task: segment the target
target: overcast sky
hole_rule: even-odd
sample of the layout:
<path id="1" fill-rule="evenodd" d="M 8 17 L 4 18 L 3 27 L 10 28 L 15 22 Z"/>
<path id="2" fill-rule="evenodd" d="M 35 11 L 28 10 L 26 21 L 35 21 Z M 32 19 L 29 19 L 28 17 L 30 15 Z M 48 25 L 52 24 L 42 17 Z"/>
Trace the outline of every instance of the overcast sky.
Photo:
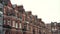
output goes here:
<path id="1" fill-rule="evenodd" d="M 34 15 L 37 15 L 39 17 L 37 18 L 42 18 L 42 22 L 43 21 L 46 23 L 50 23 L 51 21 L 54 22 L 55 21 L 56 22 L 60 22 L 60 0 L 11 0 L 11 2 L 12 4 L 23 5 L 26 11 L 32 11 L 33 16 Z"/>

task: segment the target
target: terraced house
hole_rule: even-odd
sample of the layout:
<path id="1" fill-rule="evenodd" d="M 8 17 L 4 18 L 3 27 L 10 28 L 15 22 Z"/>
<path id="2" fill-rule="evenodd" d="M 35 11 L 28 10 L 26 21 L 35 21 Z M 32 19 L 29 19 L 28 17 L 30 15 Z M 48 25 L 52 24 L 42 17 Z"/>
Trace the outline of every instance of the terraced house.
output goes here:
<path id="1" fill-rule="evenodd" d="M 42 20 L 41 18 L 37 18 L 37 15 L 32 15 L 32 12 L 30 11 L 25 11 L 24 7 L 23 6 L 23 5 L 18 6 L 16 5 L 12 5 L 10 1 L 11 0 L 4 0 L 0 2 L 3 2 L 3 28 L 4 34 L 46 34 L 46 29 L 45 24 Z M 1 22 L 0 21 L 0 23 L 1 23 Z"/>

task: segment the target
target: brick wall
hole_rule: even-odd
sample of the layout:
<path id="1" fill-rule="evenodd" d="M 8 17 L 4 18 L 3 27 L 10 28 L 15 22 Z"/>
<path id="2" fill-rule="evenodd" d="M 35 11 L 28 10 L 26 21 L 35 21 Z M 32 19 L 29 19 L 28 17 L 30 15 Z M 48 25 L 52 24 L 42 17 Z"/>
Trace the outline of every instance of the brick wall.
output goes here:
<path id="1" fill-rule="evenodd" d="M 37 15 L 32 15 L 32 12 L 30 11 L 26 12 L 28 11 L 25 11 L 24 7 L 23 9 L 23 5 L 18 6 L 16 5 L 11 5 L 11 3 L 9 3 L 5 6 L 4 7 L 4 25 L 8 25 L 12 28 L 10 29 L 9 28 L 4 30 L 7 31 L 7 30 L 10 32 L 6 33 L 5 31 L 6 34 L 10 33 L 11 34 L 35 34 L 33 33 L 38 34 L 43 34 L 43 32 L 42 32 L 44 28 L 45 30 L 44 26 L 45 27 L 44 23 L 41 19 L 37 18 Z M 8 29 L 9 29 L 9 30 L 8 30 Z"/>

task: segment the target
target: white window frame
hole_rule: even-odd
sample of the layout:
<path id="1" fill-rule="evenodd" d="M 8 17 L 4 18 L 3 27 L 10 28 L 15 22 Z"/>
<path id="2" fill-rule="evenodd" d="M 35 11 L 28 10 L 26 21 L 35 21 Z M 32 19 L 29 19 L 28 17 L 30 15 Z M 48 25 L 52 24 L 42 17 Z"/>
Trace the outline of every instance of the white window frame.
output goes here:
<path id="1" fill-rule="evenodd" d="M 15 21 L 13 21 L 13 27 L 15 27 Z"/>
<path id="2" fill-rule="evenodd" d="M 22 24 L 20 22 L 19 24 L 19 28 L 22 28 Z"/>
<path id="3" fill-rule="evenodd" d="M 18 23 L 16 23 L 16 28 L 18 28 Z"/>
<path id="4" fill-rule="evenodd" d="M 8 23 L 9 26 L 11 21 L 10 20 L 7 21 Z"/>

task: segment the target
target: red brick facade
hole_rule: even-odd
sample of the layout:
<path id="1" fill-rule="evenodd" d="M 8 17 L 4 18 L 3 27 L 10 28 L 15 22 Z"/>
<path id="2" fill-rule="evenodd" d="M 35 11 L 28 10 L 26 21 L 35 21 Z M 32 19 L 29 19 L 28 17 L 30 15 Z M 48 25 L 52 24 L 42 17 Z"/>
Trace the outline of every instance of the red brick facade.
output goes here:
<path id="1" fill-rule="evenodd" d="M 13 6 L 11 3 L 8 3 L 7 6 L 4 6 L 4 25 L 8 25 L 12 28 L 10 29 L 5 29 L 5 33 L 7 34 L 11 33 L 9 34 L 46 34 L 45 24 L 39 17 L 38 19 L 36 15 L 32 15 L 31 11 L 27 11 L 29 12 L 25 11 L 25 8 L 24 10 L 23 5 L 18 6 L 16 5 Z"/>

